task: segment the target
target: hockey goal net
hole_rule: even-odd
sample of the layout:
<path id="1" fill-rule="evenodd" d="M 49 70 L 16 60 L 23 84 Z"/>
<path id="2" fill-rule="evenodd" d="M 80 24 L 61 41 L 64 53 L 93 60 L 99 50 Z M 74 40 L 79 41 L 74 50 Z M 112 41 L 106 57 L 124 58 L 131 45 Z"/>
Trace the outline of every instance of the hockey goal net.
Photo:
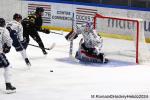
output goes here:
<path id="1" fill-rule="evenodd" d="M 144 23 L 142 19 L 127 18 L 121 17 L 104 16 L 99 14 L 96 14 L 94 17 L 94 28 L 96 29 L 97 33 L 101 35 L 102 36 L 112 37 L 119 38 L 124 38 L 128 40 L 125 40 L 121 41 L 121 39 L 112 39 L 108 38 L 105 40 L 104 38 L 103 47 L 105 49 L 102 49 L 105 54 L 109 56 L 120 59 L 127 59 L 127 60 L 132 62 L 136 62 L 137 64 L 147 62 L 150 60 L 150 54 L 149 50 L 148 45 L 145 40 L 144 29 Z M 121 58 L 121 56 L 124 56 L 124 58 Z M 118 55 L 119 56 L 114 56 L 114 55 Z M 130 40 L 132 41 L 127 41 Z"/>

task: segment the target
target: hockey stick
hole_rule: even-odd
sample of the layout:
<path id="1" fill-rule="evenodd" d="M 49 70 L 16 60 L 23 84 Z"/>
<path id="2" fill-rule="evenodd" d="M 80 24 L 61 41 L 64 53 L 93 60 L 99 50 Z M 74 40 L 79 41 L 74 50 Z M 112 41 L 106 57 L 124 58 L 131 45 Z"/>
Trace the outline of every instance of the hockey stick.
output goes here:
<path id="1" fill-rule="evenodd" d="M 70 41 L 70 46 L 69 53 L 69 57 L 72 57 L 73 49 L 73 41 L 74 40 Z M 74 27 L 74 14 L 73 12 L 72 19 L 72 31 Z"/>
<path id="2" fill-rule="evenodd" d="M 64 35 L 63 32 L 59 33 L 51 31 L 49 32 L 51 33 L 60 35 Z"/>
<path id="3" fill-rule="evenodd" d="M 55 43 L 54 43 L 48 48 L 43 48 L 46 50 L 50 50 L 54 48 L 55 47 Z M 41 48 L 39 46 L 32 44 L 27 44 L 34 47 Z"/>

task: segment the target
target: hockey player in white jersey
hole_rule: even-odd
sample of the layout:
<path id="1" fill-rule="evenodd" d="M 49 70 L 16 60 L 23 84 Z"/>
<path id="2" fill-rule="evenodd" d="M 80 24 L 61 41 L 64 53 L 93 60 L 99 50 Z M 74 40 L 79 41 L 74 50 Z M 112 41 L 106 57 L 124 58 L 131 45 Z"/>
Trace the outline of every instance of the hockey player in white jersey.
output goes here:
<path id="1" fill-rule="evenodd" d="M 26 46 L 26 42 L 23 38 L 23 28 L 21 24 L 22 16 L 21 15 L 16 13 L 16 14 L 13 15 L 13 21 L 10 21 L 6 26 L 6 27 L 9 31 L 10 33 L 10 37 L 11 37 L 13 41 L 12 45 L 15 47 L 16 51 L 21 53 L 22 56 L 25 61 L 25 64 L 26 62 L 27 66 L 31 66 L 30 62 L 27 56 L 26 51 L 24 48 Z"/>
<path id="2" fill-rule="evenodd" d="M 10 93 L 15 92 L 16 88 L 15 87 L 11 85 L 10 76 L 10 70 L 11 66 L 5 55 L 5 54 L 9 52 L 11 47 L 12 41 L 9 35 L 9 33 L 7 29 L 3 27 L 5 26 L 5 20 L 2 18 L 0 18 L 0 68 L 4 68 L 4 77 L 6 86 L 6 90 L 8 90 L 5 92 Z"/>
<path id="3" fill-rule="evenodd" d="M 75 29 L 67 35 L 66 34 L 66 39 L 71 41 L 72 40 L 76 38 L 79 34 L 82 34 L 83 37 L 84 38 L 80 40 L 79 47 L 78 51 L 76 52 L 76 56 L 75 56 L 78 60 L 86 62 L 90 62 L 103 63 L 107 63 L 108 61 L 109 60 L 105 58 L 104 53 L 101 53 L 101 50 L 103 41 L 101 37 L 97 34 L 95 30 L 93 30 L 93 26 L 92 23 L 88 23 L 88 22 L 84 24 L 83 23 L 80 27 L 76 27 L 76 29 Z"/>

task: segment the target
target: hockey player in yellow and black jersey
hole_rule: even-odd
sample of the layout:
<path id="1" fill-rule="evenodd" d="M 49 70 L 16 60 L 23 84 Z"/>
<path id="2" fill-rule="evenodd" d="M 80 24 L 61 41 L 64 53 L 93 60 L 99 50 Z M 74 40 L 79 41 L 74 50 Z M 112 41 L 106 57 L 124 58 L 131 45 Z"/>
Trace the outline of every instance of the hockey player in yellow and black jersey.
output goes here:
<path id="1" fill-rule="evenodd" d="M 23 32 L 24 39 L 25 39 L 28 45 L 30 38 L 29 40 L 29 36 L 30 36 L 37 42 L 43 53 L 45 55 L 47 54 L 46 50 L 43 48 L 45 48 L 43 43 L 38 33 L 38 31 L 43 32 L 47 34 L 48 34 L 51 32 L 47 29 L 42 29 L 42 26 L 43 22 L 42 18 L 44 11 L 45 10 L 41 7 L 37 7 L 35 13 L 32 15 L 30 15 L 26 18 L 22 20 Z M 24 47 L 27 48 L 27 45 Z"/>

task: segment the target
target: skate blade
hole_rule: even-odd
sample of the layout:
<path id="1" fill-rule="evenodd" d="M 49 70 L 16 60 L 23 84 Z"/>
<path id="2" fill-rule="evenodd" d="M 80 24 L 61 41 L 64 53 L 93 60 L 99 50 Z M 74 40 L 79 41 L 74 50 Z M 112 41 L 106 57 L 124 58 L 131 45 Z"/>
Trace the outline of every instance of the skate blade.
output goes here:
<path id="1" fill-rule="evenodd" d="M 16 93 L 16 90 L 5 90 L 4 92 L 5 94 L 9 94 Z"/>
<path id="2" fill-rule="evenodd" d="M 30 69 L 31 65 L 32 64 L 26 64 L 28 68 L 29 67 Z"/>
<path id="3" fill-rule="evenodd" d="M 103 63 L 105 64 L 109 62 L 109 61 L 106 57 Z"/>
<path id="4" fill-rule="evenodd" d="M 27 69 L 28 71 L 31 67 L 31 63 L 26 63 Z"/>

